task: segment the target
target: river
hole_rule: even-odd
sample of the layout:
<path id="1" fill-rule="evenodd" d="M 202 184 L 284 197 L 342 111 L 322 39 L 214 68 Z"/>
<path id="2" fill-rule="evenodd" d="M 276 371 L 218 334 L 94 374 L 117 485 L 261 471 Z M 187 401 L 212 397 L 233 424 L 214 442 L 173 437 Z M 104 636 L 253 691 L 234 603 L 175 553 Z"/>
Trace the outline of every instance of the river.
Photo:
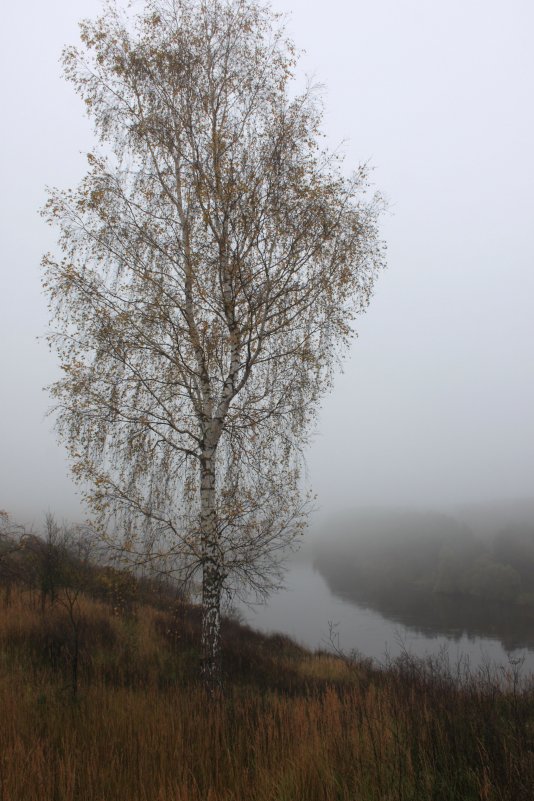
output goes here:
<path id="1" fill-rule="evenodd" d="M 308 561 L 291 563 L 285 578 L 285 588 L 272 595 L 265 605 L 248 606 L 240 602 L 236 607 L 248 625 L 265 632 L 282 632 L 313 650 L 329 648 L 330 623 L 334 624 L 340 648 L 347 653 L 356 650 L 363 656 L 383 664 L 387 657 L 395 658 L 405 651 L 418 657 L 437 656 L 445 650 L 452 665 L 467 660 L 473 669 L 489 665 L 507 670 L 515 660 L 522 660 L 521 672 L 523 676 L 534 673 L 534 647 L 505 648 L 500 639 L 481 636 L 475 632 L 459 627 L 444 632 L 427 624 L 423 626 L 411 626 L 385 616 L 368 605 L 334 595 L 321 575 Z"/>

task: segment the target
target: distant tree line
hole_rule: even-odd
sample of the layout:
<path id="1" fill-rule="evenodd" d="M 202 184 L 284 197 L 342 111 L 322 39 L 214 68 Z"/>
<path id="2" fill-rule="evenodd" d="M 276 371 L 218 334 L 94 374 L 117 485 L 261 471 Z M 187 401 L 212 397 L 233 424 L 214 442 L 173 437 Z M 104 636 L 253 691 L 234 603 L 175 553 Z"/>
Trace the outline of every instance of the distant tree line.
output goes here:
<path id="1" fill-rule="evenodd" d="M 378 591 L 386 586 L 390 592 L 412 589 L 450 596 L 458 596 L 530 606 L 534 607 L 534 525 L 514 525 L 500 531 L 492 540 L 478 539 L 468 527 L 459 525 L 451 519 L 443 518 L 442 525 L 427 528 L 416 523 L 411 531 L 403 522 L 396 534 L 374 533 L 366 538 L 356 531 L 352 536 L 344 536 L 338 544 L 329 542 L 329 548 L 319 549 L 316 558 L 316 567 L 335 579 L 337 587 L 354 588 L 355 592 Z"/>
<path id="2" fill-rule="evenodd" d="M 492 542 L 486 544 L 473 538 L 469 543 L 444 543 L 440 551 L 434 590 L 441 593 L 469 595 L 488 600 L 494 600 L 517 603 L 525 605 L 534 605 L 534 525 L 530 527 L 514 526 L 501 531 Z"/>

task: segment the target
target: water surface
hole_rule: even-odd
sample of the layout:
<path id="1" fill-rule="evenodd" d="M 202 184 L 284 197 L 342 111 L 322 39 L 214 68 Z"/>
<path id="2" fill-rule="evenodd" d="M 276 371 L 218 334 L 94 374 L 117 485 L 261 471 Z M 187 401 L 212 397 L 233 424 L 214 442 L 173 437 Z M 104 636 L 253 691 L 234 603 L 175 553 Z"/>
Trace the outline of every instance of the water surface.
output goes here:
<path id="1" fill-rule="evenodd" d="M 443 630 L 443 625 L 433 628 L 428 616 L 423 614 L 424 625 L 405 625 L 401 620 L 386 616 L 362 602 L 336 596 L 330 589 L 325 580 L 309 563 L 296 562 L 291 564 L 285 579 L 286 588 L 273 595 L 266 605 L 250 607 L 240 603 L 239 610 L 250 626 L 266 632 L 283 632 L 310 649 L 329 648 L 330 623 L 334 624 L 341 648 L 347 653 L 355 649 L 365 656 L 383 663 L 387 656 L 395 658 L 405 650 L 417 657 L 436 656 L 446 650 L 452 664 L 468 659 L 471 666 L 477 668 L 488 664 L 505 669 L 510 668 L 510 660 L 523 659 L 522 674 L 534 673 L 534 648 L 503 645 L 502 639 L 483 636 L 469 628 L 469 619 L 466 615 L 466 625 Z M 513 618 L 515 611 L 511 608 L 504 612 Z M 491 607 L 487 614 L 491 617 Z"/>

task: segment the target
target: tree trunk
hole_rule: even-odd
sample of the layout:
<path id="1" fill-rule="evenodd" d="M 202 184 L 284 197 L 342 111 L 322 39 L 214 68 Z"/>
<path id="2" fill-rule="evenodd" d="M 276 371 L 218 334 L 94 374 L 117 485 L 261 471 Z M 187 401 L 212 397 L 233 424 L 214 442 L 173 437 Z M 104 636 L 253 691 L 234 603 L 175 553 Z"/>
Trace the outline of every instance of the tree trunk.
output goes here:
<path id="1" fill-rule="evenodd" d="M 220 623 L 221 583 L 219 573 L 215 565 L 209 562 L 204 564 L 202 595 L 202 676 L 205 687 L 210 694 L 216 694 L 222 687 L 222 677 Z"/>
<path id="2" fill-rule="evenodd" d="M 202 582 L 202 629 L 201 640 L 202 662 L 202 678 L 207 691 L 212 695 L 218 692 L 222 685 L 221 647 L 220 636 L 220 611 L 223 576 L 218 540 L 215 501 L 214 447 L 206 452 L 201 461 L 201 512 L 203 569 Z"/>
<path id="3" fill-rule="evenodd" d="M 73 631 L 74 636 L 71 666 L 71 691 L 73 700 L 76 700 L 78 691 L 78 678 L 79 656 L 79 631 L 77 625 Z"/>

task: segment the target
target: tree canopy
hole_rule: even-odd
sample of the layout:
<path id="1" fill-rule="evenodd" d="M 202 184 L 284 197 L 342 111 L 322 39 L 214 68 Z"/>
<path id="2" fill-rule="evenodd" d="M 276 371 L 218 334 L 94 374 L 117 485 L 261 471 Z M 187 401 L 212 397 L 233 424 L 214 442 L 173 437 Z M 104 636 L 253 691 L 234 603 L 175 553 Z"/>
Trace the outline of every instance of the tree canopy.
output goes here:
<path id="1" fill-rule="evenodd" d="M 321 398 L 331 384 L 334 365 L 351 339 L 353 318 L 366 307 L 384 252 L 376 230 L 381 201 L 368 195 L 366 167 L 347 177 L 339 157 L 321 145 L 321 103 L 313 86 L 296 93 L 292 79 L 297 56 L 277 14 L 251 0 L 147 0 L 143 12 L 133 17 L 111 2 L 102 18 L 81 23 L 81 47 L 64 50 L 65 75 L 83 98 L 101 145 L 87 156 L 89 171 L 75 190 L 51 190 L 44 214 L 60 228 L 60 254 L 45 256 L 45 282 L 55 326 L 49 339 L 58 353 L 64 376 L 51 388 L 58 405 L 58 431 L 68 446 L 73 468 L 98 523 L 124 532 L 122 545 L 137 558 L 171 554 L 184 574 L 203 573 L 204 660 L 212 677 L 219 671 L 218 632 L 221 591 L 244 584 L 261 592 L 271 587 L 280 550 L 297 535 L 305 513 L 300 476 L 302 451 Z"/>

